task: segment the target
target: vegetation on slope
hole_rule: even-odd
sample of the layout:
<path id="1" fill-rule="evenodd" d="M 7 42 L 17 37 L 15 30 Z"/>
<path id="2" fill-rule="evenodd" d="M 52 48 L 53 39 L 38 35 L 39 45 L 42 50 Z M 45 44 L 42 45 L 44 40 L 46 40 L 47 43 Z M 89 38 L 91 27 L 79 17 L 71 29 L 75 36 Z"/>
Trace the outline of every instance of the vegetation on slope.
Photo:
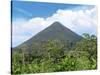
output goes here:
<path id="1" fill-rule="evenodd" d="M 97 37 L 93 35 L 90 36 L 89 34 L 84 34 L 83 37 L 83 39 L 75 44 L 75 46 L 71 47 L 68 41 L 67 43 L 66 43 L 62 41 L 58 40 L 48 40 L 48 42 L 44 43 L 42 43 L 41 47 L 39 47 L 40 45 L 38 47 L 38 44 L 33 43 L 31 47 L 32 51 L 28 51 L 28 49 L 30 49 L 27 45 L 23 45 L 23 46 L 20 50 L 16 51 L 13 51 L 12 56 L 12 73 L 15 74 L 33 73 L 50 72 L 68 71 L 72 71 L 76 70 L 74 71 L 81 70 L 87 70 L 96 69 L 97 67 Z M 40 55 L 37 56 L 33 54 L 37 54 L 39 50 L 40 52 L 41 50 Z"/>

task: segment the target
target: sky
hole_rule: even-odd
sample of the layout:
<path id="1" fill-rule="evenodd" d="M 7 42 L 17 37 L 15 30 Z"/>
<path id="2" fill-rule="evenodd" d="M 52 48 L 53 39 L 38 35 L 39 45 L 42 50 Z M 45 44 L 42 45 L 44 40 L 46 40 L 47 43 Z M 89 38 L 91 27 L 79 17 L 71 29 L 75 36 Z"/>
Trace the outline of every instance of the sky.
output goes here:
<path id="1" fill-rule="evenodd" d="M 97 10 L 96 6 L 92 5 L 87 5 L 71 4 L 65 4 L 51 3 L 35 2 L 25 1 L 27 2 L 23 1 L 12 1 L 12 47 L 15 47 L 19 45 L 30 38 L 37 34 L 37 33 L 41 31 L 52 24 L 53 22 L 57 21 L 61 23 L 68 28 L 80 35 L 84 34 L 82 33 L 87 33 L 97 35 Z"/>

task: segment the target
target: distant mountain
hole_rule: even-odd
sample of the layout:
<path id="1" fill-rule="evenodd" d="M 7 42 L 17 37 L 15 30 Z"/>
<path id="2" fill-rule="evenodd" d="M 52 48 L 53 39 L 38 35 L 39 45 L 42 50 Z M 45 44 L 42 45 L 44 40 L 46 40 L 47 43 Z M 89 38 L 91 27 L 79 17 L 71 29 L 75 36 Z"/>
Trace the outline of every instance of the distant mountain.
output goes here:
<path id="1" fill-rule="evenodd" d="M 65 26 L 58 22 L 54 22 L 53 24 L 48 27 L 37 34 L 31 38 L 20 45 L 15 48 L 20 48 L 24 46 L 22 45 L 28 45 L 26 46 L 31 47 L 33 43 L 38 43 L 45 42 L 49 40 L 55 40 L 55 39 L 66 42 L 68 41 L 72 43 L 74 43 L 82 39 L 82 37 L 77 34 L 69 29 L 65 27 Z"/>

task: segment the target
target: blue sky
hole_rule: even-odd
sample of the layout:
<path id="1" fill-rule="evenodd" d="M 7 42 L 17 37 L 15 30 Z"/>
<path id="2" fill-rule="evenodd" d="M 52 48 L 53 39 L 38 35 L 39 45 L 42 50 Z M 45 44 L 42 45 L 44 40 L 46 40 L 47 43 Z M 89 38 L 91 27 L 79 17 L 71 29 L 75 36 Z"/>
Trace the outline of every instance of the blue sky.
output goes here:
<path id="1" fill-rule="evenodd" d="M 96 34 L 97 21 L 96 8 L 95 6 L 91 5 L 85 5 L 69 4 L 65 4 L 49 3 L 38 2 L 18 1 L 13 1 L 12 4 L 12 23 L 13 27 L 12 42 L 14 48 L 16 46 L 27 40 L 39 32 L 52 24 L 53 22 L 58 21 L 62 23 L 64 25 L 70 29 L 74 31 L 78 34 L 81 35 L 85 32 L 89 33 L 90 34 Z"/>
<path id="2" fill-rule="evenodd" d="M 63 4 L 51 3 L 47 3 L 41 2 L 43 3 L 39 2 L 32 2 L 28 1 L 30 2 L 26 1 L 13 1 L 12 4 L 13 9 L 12 7 L 13 12 L 12 10 L 13 14 L 12 12 L 13 16 L 13 20 L 14 19 L 22 17 L 27 19 L 35 17 L 39 17 L 37 16 L 42 17 L 46 17 L 50 16 L 54 13 L 59 9 L 73 9 L 74 10 L 81 7 L 83 8 L 84 6 L 84 9 L 88 7 L 88 9 L 90 9 L 94 7 L 94 6 L 83 5 L 79 5 L 78 3 L 78 5 L 74 4 Z"/>

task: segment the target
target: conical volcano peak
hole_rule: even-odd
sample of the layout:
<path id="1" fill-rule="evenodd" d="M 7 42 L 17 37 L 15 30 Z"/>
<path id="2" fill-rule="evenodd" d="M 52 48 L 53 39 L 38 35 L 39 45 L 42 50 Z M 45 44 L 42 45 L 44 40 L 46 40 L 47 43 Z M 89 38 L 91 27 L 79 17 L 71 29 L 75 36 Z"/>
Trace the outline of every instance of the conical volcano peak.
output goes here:
<path id="1" fill-rule="evenodd" d="M 56 21 L 52 24 L 62 24 L 60 22 Z"/>
<path id="2" fill-rule="evenodd" d="M 41 43 L 46 42 L 49 40 L 53 40 L 57 39 L 62 41 L 63 39 L 64 43 L 66 41 L 75 42 L 81 40 L 82 37 L 78 35 L 74 32 L 70 30 L 70 29 L 66 27 L 62 24 L 61 23 L 56 21 L 57 22 L 52 23 L 51 25 L 40 32 L 38 33 L 34 36 L 20 45 L 20 47 L 24 45 L 22 44 L 28 44 L 26 45 L 30 46 L 34 43 L 40 43 L 43 42 Z"/>
<path id="3" fill-rule="evenodd" d="M 57 21 L 52 24 L 53 25 L 63 25 L 59 22 Z"/>

